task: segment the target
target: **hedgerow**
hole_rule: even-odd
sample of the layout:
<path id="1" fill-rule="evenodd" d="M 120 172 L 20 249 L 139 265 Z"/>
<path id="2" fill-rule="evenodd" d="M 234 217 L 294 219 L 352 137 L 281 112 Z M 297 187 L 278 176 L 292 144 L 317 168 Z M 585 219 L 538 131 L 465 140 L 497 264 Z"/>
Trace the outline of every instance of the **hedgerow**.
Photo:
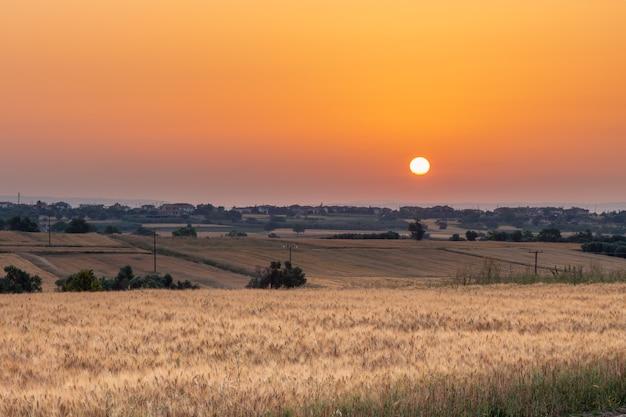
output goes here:
<path id="1" fill-rule="evenodd" d="M 173 277 L 168 273 L 162 276 L 158 274 L 149 274 L 142 277 L 134 275 L 131 267 L 127 265 L 121 268 L 116 278 L 108 279 L 104 277 L 97 278 L 92 270 L 85 269 L 69 276 L 56 281 L 57 290 L 64 292 L 69 291 L 88 291 L 92 292 L 97 291 L 120 291 L 138 289 L 168 289 L 172 290 L 193 289 L 199 289 L 198 285 L 192 283 L 188 280 L 174 282 Z"/>

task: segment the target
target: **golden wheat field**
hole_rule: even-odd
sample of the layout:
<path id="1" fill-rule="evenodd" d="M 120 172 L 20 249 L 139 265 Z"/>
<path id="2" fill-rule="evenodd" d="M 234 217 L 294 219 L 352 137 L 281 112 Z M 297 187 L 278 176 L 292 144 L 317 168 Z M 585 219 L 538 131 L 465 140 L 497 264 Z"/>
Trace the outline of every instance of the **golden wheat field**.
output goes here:
<path id="1" fill-rule="evenodd" d="M 402 381 L 410 383 L 412 401 L 429 403 L 451 394 L 454 382 L 494 385 L 495 389 L 506 389 L 513 375 L 525 375 L 565 366 L 574 367 L 605 360 L 622 365 L 626 362 L 626 284 L 572 285 L 537 285 L 527 286 L 505 285 L 496 286 L 432 287 L 421 285 L 399 289 L 304 289 L 292 291 L 234 290 L 161 291 L 147 290 L 118 293 L 58 293 L 0 296 L 0 416 L 255 416 L 287 410 L 294 415 L 341 415 L 340 406 L 349 398 L 372 399 Z M 441 390 L 433 389 L 432 381 L 448 381 Z"/>

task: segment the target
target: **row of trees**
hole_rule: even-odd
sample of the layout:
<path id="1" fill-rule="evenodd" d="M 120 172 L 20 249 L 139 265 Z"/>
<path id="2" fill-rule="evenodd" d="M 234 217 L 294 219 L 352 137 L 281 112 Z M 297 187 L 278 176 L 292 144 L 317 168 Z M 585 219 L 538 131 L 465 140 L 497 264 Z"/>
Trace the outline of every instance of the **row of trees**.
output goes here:
<path id="1" fill-rule="evenodd" d="M 356 239 L 354 240 L 363 239 L 372 239 L 391 240 L 395 240 L 400 239 L 400 234 L 392 231 L 380 233 L 346 233 L 336 234 L 330 237 L 330 239 Z"/>
<path id="2" fill-rule="evenodd" d="M 556 228 L 544 228 L 535 235 L 529 230 L 517 230 L 509 232 L 503 231 L 490 231 L 481 237 L 482 240 L 506 241 L 519 242 L 557 242 L 580 243 L 590 242 L 594 240 L 593 235 L 590 230 L 579 232 L 567 237 L 563 237 L 560 230 Z M 467 231 L 466 236 L 467 240 L 475 240 L 480 236 L 477 232 L 471 231 Z"/>
<path id="3" fill-rule="evenodd" d="M 602 237 L 595 240 L 583 243 L 581 247 L 584 252 L 613 256 L 622 258 L 626 258 L 626 236 L 620 235 L 614 235 L 609 237 Z"/>
<path id="4" fill-rule="evenodd" d="M 41 231 L 39 225 L 28 216 L 23 217 L 18 215 L 12 217 L 7 220 L 0 219 L 0 230 L 4 230 L 28 232 L 36 233 Z M 92 225 L 87 223 L 85 219 L 77 217 L 68 222 L 59 221 L 50 226 L 50 230 L 54 232 L 77 233 L 86 233 L 98 230 Z"/>
<path id="5" fill-rule="evenodd" d="M 23 217 L 21 216 L 14 216 L 6 220 L 0 219 L 0 230 L 22 231 L 25 232 L 38 232 L 40 231 L 39 227 L 36 222 L 32 221 L 28 216 Z"/>
<path id="6" fill-rule="evenodd" d="M 583 251 L 592 253 L 618 257 L 622 258 L 626 258 L 626 242 L 589 242 L 581 245 Z"/>
<path id="7" fill-rule="evenodd" d="M 557 242 L 580 243 L 591 242 L 595 240 L 590 230 L 576 233 L 568 237 L 562 237 L 559 229 L 553 228 L 547 228 L 541 230 L 536 236 L 529 230 L 517 230 L 509 232 L 496 230 L 487 232 L 487 234 L 481 233 L 471 230 L 467 231 L 464 239 L 458 234 L 453 234 L 449 239 L 453 241 L 469 240 L 467 241 L 486 240 L 498 241 L 521 242 Z"/>
<path id="8" fill-rule="evenodd" d="M 175 283 L 172 277 L 169 273 L 162 276 L 156 274 L 152 274 L 141 277 L 134 274 L 132 268 L 128 265 L 119 269 L 118 275 L 114 278 L 110 279 L 103 277 L 97 278 L 92 270 L 84 269 L 65 278 L 61 278 L 55 282 L 58 290 L 64 292 L 68 291 L 72 292 L 91 291 L 120 291 L 145 288 L 156 289 L 197 289 L 200 287 L 187 280 L 183 282 L 179 281 Z"/>

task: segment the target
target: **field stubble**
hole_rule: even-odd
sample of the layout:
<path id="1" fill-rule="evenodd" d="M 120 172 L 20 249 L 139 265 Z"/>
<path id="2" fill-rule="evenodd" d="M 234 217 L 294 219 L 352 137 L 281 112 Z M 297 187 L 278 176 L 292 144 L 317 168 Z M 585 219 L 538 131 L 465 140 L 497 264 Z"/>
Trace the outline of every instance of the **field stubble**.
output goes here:
<path id="1" fill-rule="evenodd" d="M 453 415 L 482 399 L 470 397 L 482 385 L 493 395 L 505 397 L 510 389 L 524 401 L 524 393 L 517 384 L 532 378 L 556 379 L 560 370 L 605 364 L 609 372 L 623 373 L 626 360 L 624 284 L 572 286 L 570 285 L 512 286 L 381 289 L 307 289 L 295 291 L 203 290 L 188 292 L 139 291 L 135 292 L 76 294 L 62 293 L 0 296 L 0 364 L 0 414 L 4 416 L 131 416 L 256 415 L 289 411 L 299 415 L 338 415 L 358 406 L 391 412 L 407 403 L 425 415 Z M 527 415 L 560 411 L 552 408 Z"/>

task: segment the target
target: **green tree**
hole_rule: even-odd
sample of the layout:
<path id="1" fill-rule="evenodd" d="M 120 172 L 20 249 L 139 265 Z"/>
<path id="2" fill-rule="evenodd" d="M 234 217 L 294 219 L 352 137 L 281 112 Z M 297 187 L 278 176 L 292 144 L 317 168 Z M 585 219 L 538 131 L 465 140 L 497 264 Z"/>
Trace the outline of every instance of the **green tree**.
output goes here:
<path id="1" fill-rule="evenodd" d="M 568 238 L 567 239 L 568 242 L 581 243 L 592 242 L 594 239 L 592 232 L 588 229 L 583 232 L 579 232 L 573 235 Z"/>
<path id="2" fill-rule="evenodd" d="M 70 291 L 72 292 L 91 291 L 102 291 L 103 287 L 100 281 L 95 276 L 92 270 L 84 269 L 64 279 L 57 280 L 56 284 L 62 292 Z"/>
<path id="3" fill-rule="evenodd" d="M 510 240 L 514 242 L 521 242 L 523 238 L 523 234 L 521 230 L 516 230 L 510 233 Z"/>
<path id="4" fill-rule="evenodd" d="M 306 229 L 303 223 L 294 223 L 292 227 L 292 230 L 298 234 L 300 233 L 304 233 Z"/>
<path id="5" fill-rule="evenodd" d="M 466 239 L 469 241 L 476 241 L 477 237 L 478 239 L 478 234 L 477 232 L 472 230 L 468 230 L 467 232 L 466 230 Z"/>
<path id="6" fill-rule="evenodd" d="M 277 229 L 279 226 L 279 222 L 274 219 L 270 219 L 264 226 L 264 230 L 267 231 L 271 231 Z"/>
<path id="7" fill-rule="evenodd" d="M 284 269 L 281 270 L 281 262 L 277 261 L 272 261 L 268 267 L 263 268 L 257 267 L 256 275 L 250 280 L 246 287 L 249 288 L 259 288 L 263 289 L 292 288 L 301 286 L 306 283 L 305 275 L 301 268 L 292 266 L 291 262 L 287 261 L 285 263 Z"/>
<path id="8" fill-rule="evenodd" d="M 419 219 L 417 219 L 413 222 L 409 223 L 408 228 L 408 229 L 411 234 L 411 238 L 414 239 L 419 240 L 417 241 L 422 240 L 426 232 L 425 227 L 421 224 Z"/>
<path id="9" fill-rule="evenodd" d="M 286 288 L 291 288 L 303 286 L 306 282 L 305 275 L 300 267 L 293 267 L 290 261 L 286 261 L 284 270 L 282 272 L 282 277 L 281 286 L 284 286 Z"/>
<path id="10" fill-rule="evenodd" d="M 197 233 L 194 227 L 192 227 L 190 223 L 185 227 L 183 227 L 177 230 L 172 232 L 172 236 L 175 237 L 191 237 L 195 238 L 197 237 Z"/>
<path id="11" fill-rule="evenodd" d="M 23 217 L 19 216 L 14 216 L 8 220 L 8 224 L 9 230 L 15 231 L 32 232 L 40 232 L 38 225 L 27 216 Z"/>
<path id="12" fill-rule="evenodd" d="M 25 293 L 40 292 L 42 291 L 41 284 L 41 278 L 37 275 L 32 276 L 28 273 L 12 265 L 8 265 L 4 269 L 6 276 L 0 279 L 0 293 Z"/>
<path id="13" fill-rule="evenodd" d="M 67 226 L 65 230 L 66 233 L 74 233 L 78 234 L 87 233 L 90 231 L 90 226 L 85 219 L 78 217 L 74 217 Z"/>
<path id="14" fill-rule="evenodd" d="M 486 236 L 485 239 L 488 240 L 501 241 L 505 241 L 509 240 L 509 236 L 507 232 L 503 231 L 494 230 L 492 231 L 488 231 Z"/>
<path id="15" fill-rule="evenodd" d="M 135 277 L 131 266 L 128 265 L 121 268 L 120 269 L 115 279 L 115 283 L 113 287 L 114 290 L 126 290 L 130 288 L 130 283 Z"/>
<path id="16" fill-rule="evenodd" d="M 58 221 L 51 225 L 50 230 L 53 232 L 65 232 L 69 224 L 63 221 Z"/>
<path id="17" fill-rule="evenodd" d="M 525 242 L 530 242 L 535 241 L 535 238 L 531 230 L 527 229 L 525 229 L 522 233 L 522 241 Z"/>
<path id="18" fill-rule="evenodd" d="M 538 234 L 536 240 L 542 242 L 556 242 L 561 241 L 561 233 L 559 229 L 553 228 L 543 228 Z"/>
<path id="19" fill-rule="evenodd" d="M 115 226 L 111 225 L 107 225 L 104 230 L 104 234 L 121 234 L 120 230 Z"/>
<path id="20" fill-rule="evenodd" d="M 140 226 L 133 232 L 133 234 L 141 236 L 153 236 L 155 230 Z"/>

